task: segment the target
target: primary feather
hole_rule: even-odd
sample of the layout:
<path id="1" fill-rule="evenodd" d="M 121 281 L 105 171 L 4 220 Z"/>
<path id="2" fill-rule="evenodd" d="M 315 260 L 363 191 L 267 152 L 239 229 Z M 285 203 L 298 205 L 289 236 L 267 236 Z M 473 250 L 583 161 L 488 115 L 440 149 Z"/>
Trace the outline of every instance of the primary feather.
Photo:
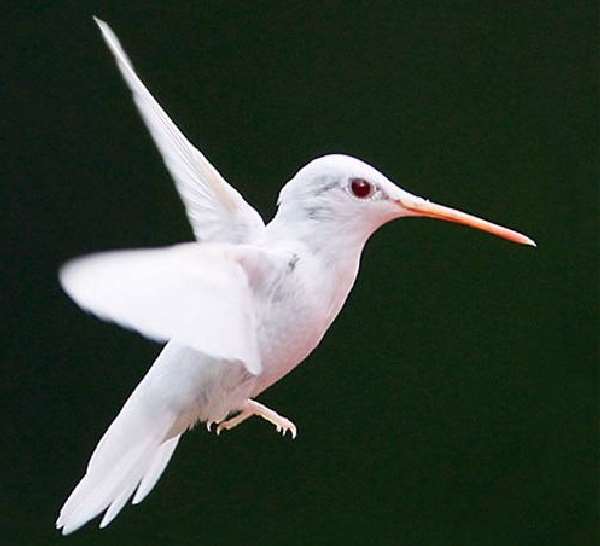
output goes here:
<path id="1" fill-rule="evenodd" d="M 149 338 L 159 341 L 176 340 L 209 355 L 242 361 L 252 373 L 259 373 L 260 367 L 255 336 L 255 312 L 251 303 L 248 276 L 238 258 L 243 255 L 243 248 L 217 244 L 205 245 L 188 243 L 162 249 L 132 250 L 103 253 L 72 260 L 60 270 L 60 280 L 64 289 L 80 306 L 106 320 L 111 320 L 138 331 Z"/>
<path id="2" fill-rule="evenodd" d="M 246 242 L 264 229 L 264 223 L 255 209 L 251 207 L 233 187 L 229 185 L 204 156 L 186 138 L 150 93 L 135 72 L 117 37 L 106 23 L 94 17 L 105 41 L 115 58 L 118 67 L 133 96 L 134 101 L 169 171 L 173 177 L 178 191 L 185 206 L 195 237 L 202 241 L 220 241 L 238 243 Z"/>

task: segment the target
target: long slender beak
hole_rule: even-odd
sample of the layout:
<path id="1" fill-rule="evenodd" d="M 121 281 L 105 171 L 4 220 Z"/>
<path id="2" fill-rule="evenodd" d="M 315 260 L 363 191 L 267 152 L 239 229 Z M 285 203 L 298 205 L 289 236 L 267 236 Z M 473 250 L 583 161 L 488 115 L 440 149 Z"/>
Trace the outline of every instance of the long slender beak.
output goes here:
<path id="1" fill-rule="evenodd" d="M 451 208 L 433 203 L 421 198 L 409 194 L 395 201 L 405 211 L 407 216 L 416 216 L 433 218 L 449 222 L 463 224 L 489 233 L 516 243 L 532 246 L 536 246 L 535 242 L 530 238 L 516 231 Z"/>

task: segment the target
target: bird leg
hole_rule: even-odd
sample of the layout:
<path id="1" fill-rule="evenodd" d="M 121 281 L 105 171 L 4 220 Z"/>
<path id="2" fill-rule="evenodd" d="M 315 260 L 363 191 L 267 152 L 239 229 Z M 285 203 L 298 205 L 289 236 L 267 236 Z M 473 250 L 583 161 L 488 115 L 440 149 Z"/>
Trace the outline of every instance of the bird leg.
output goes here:
<path id="1" fill-rule="evenodd" d="M 217 427 L 217 434 L 224 430 L 230 430 L 240 424 L 248 418 L 254 415 L 262 417 L 274 425 L 277 431 L 285 435 L 286 432 L 290 431 L 292 438 L 296 438 L 297 430 L 293 422 L 270 409 L 264 405 L 253 400 L 248 399 L 243 406 L 239 414 L 229 419 L 220 422 Z"/>

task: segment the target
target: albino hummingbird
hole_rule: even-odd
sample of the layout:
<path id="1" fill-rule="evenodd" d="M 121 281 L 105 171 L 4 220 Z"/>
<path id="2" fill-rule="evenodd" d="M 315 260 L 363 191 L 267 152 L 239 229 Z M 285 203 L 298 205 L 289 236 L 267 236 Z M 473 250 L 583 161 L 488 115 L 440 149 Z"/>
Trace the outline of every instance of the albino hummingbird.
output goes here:
<path id="1" fill-rule="evenodd" d="M 298 171 L 280 192 L 276 216 L 266 226 L 260 216 L 183 135 L 139 79 L 114 33 L 105 22 L 95 19 L 182 198 L 196 241 L 166 248 L 109 252 L 76 259 L 62 267 L 59 278 L 65 291 L 81 308 L 167 344 L 96 446 L 83 477 L 62 507 L 56 525 L 66 535 L 104 511 L 101 527 L 108 525 L 131 497 L 139 504 L 155 485 L 169 461 L 182 434 L 199 422 L 205 422 L 209 431 L 214 423 L 218 432 L 229 430 L 253 415 L 263 417 L 283 433 L 296 437 L 296 425 L 254 399 L 294 368 L 314 350 L 341 309 L 356 278 L 361 254 L 368 237 L 387 221 L 408 216 L 423 216 L 468 225 L 517 243 L 534 246 L 534 242 L 522 234 L 450 208 L 438 205 L 404 191 L 374 168 L 357 159 L 342 155 L 329 155 L 315 159 Z"/>

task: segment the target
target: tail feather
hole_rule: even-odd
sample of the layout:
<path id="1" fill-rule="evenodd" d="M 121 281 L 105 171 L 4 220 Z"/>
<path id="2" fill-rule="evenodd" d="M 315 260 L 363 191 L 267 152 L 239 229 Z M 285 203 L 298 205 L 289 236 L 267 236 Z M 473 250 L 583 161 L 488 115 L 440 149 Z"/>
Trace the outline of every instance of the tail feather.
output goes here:
<path id="1" fill-rule="evenodd" d="M 157 412 L 155 407 L 147 401 L 143 393 L 143 380 L 124 406 L 99 443 L 92 455 L 85 474 L 63 506 L 56 524 L 63 534 L 71 533 L 108 508 L 100 527 L 108 525 L 140 485 L 144 487 L 144 497 L 155 484 L 171 456 L 177 444 L 176 438 L 170 438 L 165 441 L 176 419 L 174 414 L 162 408 Z M 154 461 L 160 461 L 159 465 Z"/>
<path id="2" fill-rule="evenodd" d="M 65 534 L 71 533 L 104 511 L 101 527 L 108 525 L 132 496 L 135 504 L 141 502 L 153 488 L 164 471 L 178 444 L 181 434 L 198 420 L 215 420 L 215 416 L 224 416 L 231 407 L 236 407 L 236 399 L 244 400 L 253 384 L 245 368 L 204 355 L 183 345 L 170 341 L 125 404 L 98 444 L 90 459 L 85 474 L 62 507 L 55 526 Z"/>
<path id="3" fill-rule="evenodd" d="M 132 502 L 134 504 L 140 503 L 154 487 L 167 465 L 171 457 L 179 442 L 180 434 L 178 436 L 171 438 L 163 443 L 156 452 L 138 487 Z"/>
<path id="4" fill-rule="evenodd" d="M 110 524 L 112 521 L 118 514 L 127 502 L 135 490 L 137 483 L 133 480 L 123 491 L 112 503 L 108 508 L 105 513 L 102 519 L 100 524 L 100 528 L 103 528 Z"/>

